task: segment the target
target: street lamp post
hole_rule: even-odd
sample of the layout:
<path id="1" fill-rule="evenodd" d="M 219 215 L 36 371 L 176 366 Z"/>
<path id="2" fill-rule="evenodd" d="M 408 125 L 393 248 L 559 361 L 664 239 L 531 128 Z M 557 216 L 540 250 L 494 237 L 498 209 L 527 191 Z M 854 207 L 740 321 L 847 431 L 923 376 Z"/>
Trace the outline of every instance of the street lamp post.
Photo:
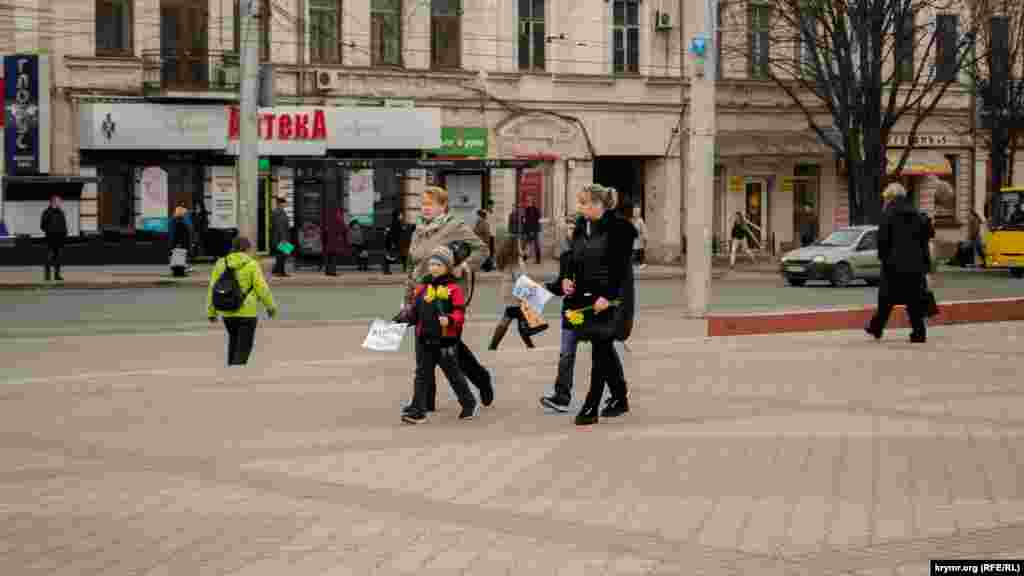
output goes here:
<path id="1" fill-rule="evenodd" d="M 684 168 L 687 172 L 685 205 L 686 223 L 686 289 L 688 313 L 693 317 L 703 317 L 707 312 L 711 286 L 711 267 L 716 118 L 715 81 L 718 67 L 719 49 L 717 45 L 717 20 L 718 0 L 704 0 L 695 3 L 696 12 L 695 23 L 703 22 L 704 34 L 694 35 L 690 50 L 695 60 L 690 81 L 688 119 L 689 124 L 687 158 Z"/>
<path id="2" fill-rule="evenodd" d="M 256 207 L 258 196 L 258 135 L 257 124 L 259 73 L 258 53 L 259 23 L 258 16 L 259 2 L 268 0 L 237 0 L 241 3 L 240 8 L 241 23 L 240 30 L 241 67 L 239 143 L 237 164 L 238 168 L 238 223 L 239 235 L 247 237 L 255 243 L 257 234 Z"/>

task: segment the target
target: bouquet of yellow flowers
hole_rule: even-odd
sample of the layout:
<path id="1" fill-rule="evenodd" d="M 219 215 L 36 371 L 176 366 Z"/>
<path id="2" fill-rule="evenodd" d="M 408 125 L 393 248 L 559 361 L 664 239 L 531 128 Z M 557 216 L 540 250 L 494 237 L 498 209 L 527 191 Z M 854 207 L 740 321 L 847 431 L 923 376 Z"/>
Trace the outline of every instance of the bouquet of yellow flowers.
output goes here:
<path id="1" fill-rule="evenodd" d="M 446 301 L 449 297 L 449 289 L 445 286 L 440 286 L 436 287 L 432 286 L 428 286 L 425 292 L 424 298 L 425 302 L 430 303 L 435 300 Z"/>
<path id="2" fill-rule="evenodd" d="M 569 324 L 575 327 L 581 326 L 585 320 L 584 312 L 591 311 L 594 309 L 593 305 L 582 308 L 567 310 L 564 315 Z M 621 304 L 621 300 L 613 300 L 609 302 L 609 306 L 615 306 Z"/>

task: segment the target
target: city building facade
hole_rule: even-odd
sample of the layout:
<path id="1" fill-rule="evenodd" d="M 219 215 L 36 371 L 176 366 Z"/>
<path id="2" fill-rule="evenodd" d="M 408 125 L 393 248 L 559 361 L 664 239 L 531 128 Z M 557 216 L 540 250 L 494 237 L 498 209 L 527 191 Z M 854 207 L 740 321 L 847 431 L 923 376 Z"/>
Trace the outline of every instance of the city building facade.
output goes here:
<path id="1" fill-rule="evenodd" d="M 562 217 L 572 211 L 576 192 L 591 180 L 616 187 L 624 200 L 641 208 L 650 233 L 648 256 L 652 261 L 675 262 L 683 250 L 685 162 L 687 114 L 687 87 L 696 65 L 686 49 L 702 29 L 688 0 L 601 0 L 573 2 L 538 0 L 257 0 L 261 92 L 274 100 L 260 111 L 261 186 L 256 198 L 262 250 L 271 196 L 285 194 L 301 247 L 315 253 L 324 218 L 340 207 L 348 217 L 382 230 L 396 211 L 412 216 L 418 208 L 418 189 L 434 181 L 450 188 L 453 209 L 475 221 L 477 209 L 489 206 L 500 230 L 515 207 L 533 203 L 541 210 L 546 251 L 555 250 Z M 44 55 L 49 96 L 45 139 L 51 176 L 70 178 L 66 194 L 75 232 L 102 238 L 159 236 L 173 207 L 183 203 L 202 224 L 207 251 L 216 253 L 237 226 L 237 114 L 242 31 L 238 0 L 32 0 L 0 11 L 0 54 Z M 713 231 L 717 247 L 727 238 L 732 214 L 741 210 L 762 227 L 766 249 L 781 250 L 794 243 L 800 219 L 812 213 L 822 235 L 847 222 L 845 179 L 833 153 L 819 142 L 785 94 L 760 74 L 753 48 L 747 60 L 723 58 L 717 98 L 718 130 Z M 935 213 L 943 237 L 953 241 L 963 235 L 985 167 L 970 135 L 951 127 L 968 115 L 970 97 L 960 88 L 919 131 L 905 176 L 917 204 Z M 38 213 L 55 183 L 16 188 L 7 169 L 0 212 L 10 235 L 38 234 Z M 732 2 L 740 14 L 738 27 L 722 27 L 723 42 L 745 42 L 768 24 L 753 2 Z M 352 169 L 331 161 L 382 158 L 435 159 L 428 169 Z M 890 154 L 908 145 L 904 127 L 890 138 Z M 528 167 L 500 164 L 512 160 L 530 160 Z"/>

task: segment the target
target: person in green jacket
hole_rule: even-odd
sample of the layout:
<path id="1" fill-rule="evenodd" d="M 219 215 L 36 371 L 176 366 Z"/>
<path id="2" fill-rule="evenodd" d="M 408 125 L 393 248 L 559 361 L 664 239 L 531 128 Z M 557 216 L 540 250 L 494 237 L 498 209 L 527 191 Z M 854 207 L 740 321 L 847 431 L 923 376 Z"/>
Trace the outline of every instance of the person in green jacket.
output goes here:
<path id="1" fill-rule="evenodd" d="M 233 241 L 231 253 L 218 260 L 211 274 L 207 297 L 207 316 L 211 323 L 217 322 L 218 314 L 223 317 L 229 339 L 228 348 L 228 365 L 246 365 L 253 347 L 258 318 L 258 302 L 264 304 L 269 318 L 276 316 L 277 308 L 259 262 L 250 256 L 252 244 L 246 237 L 238 237 Z M 212 298 L 214 286 L 221 275 L 226 272 L 226 265 L 235 270 L 238 283 L 244 298 L 242 306 L 238 310 L 228 311 L 214 309 Z"/>

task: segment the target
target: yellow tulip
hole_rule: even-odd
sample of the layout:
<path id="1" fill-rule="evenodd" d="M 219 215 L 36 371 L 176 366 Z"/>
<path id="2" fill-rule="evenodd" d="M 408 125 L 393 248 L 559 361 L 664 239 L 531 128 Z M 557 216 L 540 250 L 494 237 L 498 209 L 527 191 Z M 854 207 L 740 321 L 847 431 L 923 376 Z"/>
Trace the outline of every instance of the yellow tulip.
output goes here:
<path id="1" fill-rule="evenodd" d="M 437 298 L 441 300 L 447 300 L 449 296 L 449 289 L 445 286 L 441 286 L 437 288 L 435 293 Z"/>

